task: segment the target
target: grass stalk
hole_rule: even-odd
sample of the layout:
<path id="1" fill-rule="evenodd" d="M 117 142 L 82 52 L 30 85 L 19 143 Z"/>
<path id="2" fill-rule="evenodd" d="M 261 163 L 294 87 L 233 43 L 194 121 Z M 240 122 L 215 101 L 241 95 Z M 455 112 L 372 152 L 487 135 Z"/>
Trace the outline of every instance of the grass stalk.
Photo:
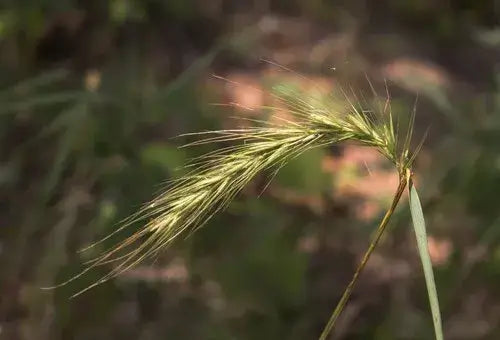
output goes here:
<path id="1" fill-rule="evenodd" d="M 365 267 L 369 259 L 379 242 L 399 202 L 408 182 L 407 177 L 400 173 L 400 180 L 392 202 L 390 206 L 379 225 L 371 242 L 368 248 L 358 266 L 353 276 L 336 307 L 330 317 L 319 338 L 321 340 L 326 340 L 333 330 L 338 319 L 349 299 L 351 295 L 359 276 Z"/>

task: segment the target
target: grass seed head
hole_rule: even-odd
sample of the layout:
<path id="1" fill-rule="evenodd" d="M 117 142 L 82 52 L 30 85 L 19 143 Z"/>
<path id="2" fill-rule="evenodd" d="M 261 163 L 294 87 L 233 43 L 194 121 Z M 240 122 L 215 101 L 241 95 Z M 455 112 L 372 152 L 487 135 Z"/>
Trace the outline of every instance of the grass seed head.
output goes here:
<path id="1" fill-rule="evenodd" d="M 154 257 L 181 235 L 186 235 L 201 227 L 216 213 L 224 209 L 241 190 L 259 173 L 268 170 L 277 171 L 288 161 L 310 149 L 349 140 L 375 148 L 395 165 L 400 175 L 405 175 L 414 157 L 409 150 L 414 114 L 404 143 L 399 144 L 389 103 L 372 105 L 359 101 L 354 93 L 349 95 L 341 89 L 341 96 L 312 96 L 290 88 L 278 87 L 270 94 L 280 105 L 279 111 L 284 106 L 293 119 L 279 120 L 279 124 L 266 121 L 257 121 L 257 126 L 240 129 L 214 131 L 191 134 L 203 138 L 186 146 L 225 142 L 237 144 L 219 149 L 193 161 L 187 168 L 192 170 L 182 178 L 171 183 L 169 187 L 127 220 L 114 234 L 135 223 L 142 223 L 143 227 L 120 243 L 89 261 L 87 270 L 62 284 L 67 284 L 92 268 L 112 263 L 114 267 L 98 281 L 75 295 L 79 294 L 122 273 L 144 260 Z"/>

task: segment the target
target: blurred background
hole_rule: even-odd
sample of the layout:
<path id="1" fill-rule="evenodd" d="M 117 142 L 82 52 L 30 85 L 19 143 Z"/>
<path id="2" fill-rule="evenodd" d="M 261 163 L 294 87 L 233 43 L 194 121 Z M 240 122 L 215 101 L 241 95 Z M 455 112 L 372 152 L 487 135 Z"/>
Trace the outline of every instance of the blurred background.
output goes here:
<path id="1" fill-rule="evenodd" d="M 57 290 L 43 291 L 39 288 L 62 281 L 81 271 L 85 262 L 100 250 L 78 253 L 79 249 L 116 229 L 116 224 L 154 196 L 165 181 L 182 175 L 186 160 L 218 147 L 177 148 L 193 138 L 175 136 L 188 132 L 235 127 L 242 123 L 231 117 L 259 119 L 258 106 L 266 104 L 265 93 L 273 83 L 310 89 L 313 82 L 333 91 L 337 80 L 347 81 L 357 89 L 367 89 L 366 73 L 384 98 L 386 82 L 391 95 L 393 111 L 407 118 L 418 96 L 416 137 L 431 129 L 415 168 L 429 230 L 429 244 L 441 301 L 446 339 L 500 339 L 500 5 L 498 1 L 443 1 L 209 0 L 2 0 L 0 8 L 0 339 L 316 339 L 350 278 L 397 186 L 396 173 L 375 151 L 349 144 L 309 152 L 289 163 L 260 197 L 266 178 L 256 178 L 226 210 L 193 235 L 164 252 L 154 264 L 144 264 L 74 299 L 68 298 L 104 273 L 106 268 L 93 270 L 82 278 Z M 391 223 L 389 231 L 364 272 L 334 334 L 337 339 L 433 339 L 433 332 L 424 282 L 405 198 Z M 262 59 L 272 60 L 309 78 L 284 70 Z M 213 73 L 236 81 L 237 85 L 214 78 Z M 240 107 L 223 107 L 211 105 L 235 102 Z"/>

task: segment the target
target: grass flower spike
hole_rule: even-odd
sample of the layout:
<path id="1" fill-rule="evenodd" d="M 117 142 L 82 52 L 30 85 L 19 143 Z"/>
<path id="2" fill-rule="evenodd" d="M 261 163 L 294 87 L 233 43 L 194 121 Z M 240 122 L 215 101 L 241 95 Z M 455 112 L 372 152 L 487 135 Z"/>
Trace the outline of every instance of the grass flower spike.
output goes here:
<path id="1" fill-rule="evenodd" d="M 143 223 L 143 227 L 120 243 L 104 252 L 89 262 L 87 267 L 82 273 L 63 283 L 66 284 L 93 268 L 104 265 L 113 265 L 112 269 L 98 281 L 74 295 L 79 294 L 122 273 L 144 260 L 155 257 L 181 235 L 187 235 L 204 225 L 213 215 L 227 207 L 234 197 L 259 173 L 273 175 L 290 160 L 310 149 L 346 141 L 353 141 L 369 147 L 374 147 L 395 165 L 400 177 L 400 184 L 392 205 L 378 229 L 376 236 L 320 338 L 326 339 L 348 298 L 357 279 L 384 230 L 410 177 L 410 169 L 415 153 L 409 151 L 414 114 L 411 119 L 407 134 L 403 141 L 399 142 L 388 100 L 371 103 L 359 100 L 354 91 L 340 90 L 340 96 L 307 95 L 283 86 L 273 88 L 271 94 L 278 107 L 262 107 L 263 110 L 286 111 L 288 119 L 277 117 L 278 122 L 256 121 L 253 127 L 196 133 L 184 136 L 201 136 L 201 140 L 185 145 L 193 146 L 211 143 L 224 143 L 229 145 L 193 160 L 187 167 L 189 171 L 184 177 L 172 182 L 168 188 L 126 221 L 113 235 L 138 222 Z M 89 247 L 108 239 L 111 235 Z"/>

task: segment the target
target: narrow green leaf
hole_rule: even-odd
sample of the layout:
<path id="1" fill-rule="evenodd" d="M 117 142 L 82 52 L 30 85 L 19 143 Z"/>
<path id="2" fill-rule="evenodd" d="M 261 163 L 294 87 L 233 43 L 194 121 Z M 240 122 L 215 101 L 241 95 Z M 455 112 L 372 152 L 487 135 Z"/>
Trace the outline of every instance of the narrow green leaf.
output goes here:
<path id="1" fill-rule="evenodd" d="M 437 292 L 433 272 L 432 265 L 429 254 L 427 240 L 425 221 L 418 193 L 412 183 L 410 182 L 409 188 L 410 194 L 410 207 L 413 224 L 418 246 L 419 254 L 423 267 L 429 299 L 434 327 L 435 333 L 436 340 L 442 340 L 443 336 L 440 311 Z"/>
<path id="2" fill-rule="evenodd" d="M 71 90 L 67 91 L 38 95 L 26 98 L 17 101 L 9 102 L 4 103 L 0 109 L 0 115 L 7 114 L 12 114 L 16 113 L 20 110 L 38 109 L 49 106 L 54 105 L 63 104 L 77 100 L 83 98 L 89 94 L 85 91 L 77 91 Z"/>
<path id="3" fill-rule="evenodd" d="M 26 96 L 26 92 L 32 92 L 41 88 L 56 84 L 66 79 L 69 74 L 68 70 L 62 69 L 55 69 L 57 70 L 47 71 L 37 76 L 23 80 L 12 86 L 9 86 L 8 88 L 0 90 L 0 97 L 5 101 L 4 97 L 21 96 Z"/>

